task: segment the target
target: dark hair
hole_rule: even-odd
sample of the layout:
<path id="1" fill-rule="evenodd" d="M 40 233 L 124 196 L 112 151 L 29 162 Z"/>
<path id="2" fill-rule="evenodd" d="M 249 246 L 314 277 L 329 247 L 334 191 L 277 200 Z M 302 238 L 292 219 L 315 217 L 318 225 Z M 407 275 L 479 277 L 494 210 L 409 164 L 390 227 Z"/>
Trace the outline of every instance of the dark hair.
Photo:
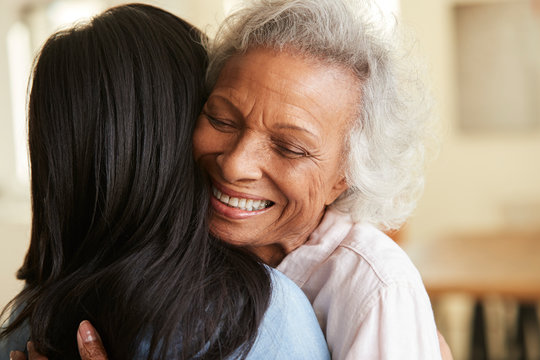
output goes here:
<path id="1" fill-rule="evenodd" d="M 75 337 L 79 322 L 86 318 L 96 326 L 112 359 L 131 359 L 144 352 L 149 358 L 210 359 L 223 358 L 230 354 L 247 355 L 269 302 L 271 286 L 268 270 L 251 255 L 233 249 L 209 236 L 206 221 L 208 202 L 207 187 L 193 160 L 191 137 L 195 121 L 205 100 L 204 79 L 208 59 L 201 43 L 203 35 L 191 25 L 169 13 L 149 5 L 131 4 L 110 9 L 84 25 L 56 33 L 46 42 L 34 67 L 28 114 L 33 218 L 30 247 L 17 277 L 26 281 L 26 286 L 3 311 L 3 317 L 10 308 L 21 312 L 0 335 L 5 337 L 28 321 L 37 350 L 52 359 L 78 358 Z"/>

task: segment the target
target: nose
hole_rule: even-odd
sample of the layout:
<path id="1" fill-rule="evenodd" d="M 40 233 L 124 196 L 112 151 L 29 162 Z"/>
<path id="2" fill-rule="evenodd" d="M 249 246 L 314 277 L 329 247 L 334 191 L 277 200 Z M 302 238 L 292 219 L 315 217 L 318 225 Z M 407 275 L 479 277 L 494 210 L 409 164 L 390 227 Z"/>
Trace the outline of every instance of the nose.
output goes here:
<path id="1" fill-rule="evenodd" d="M 247 133 L 243 133 L 231 147 L 218 155 L 216 160 L 224 180 L 230 183 L 247 182 L 259 180 L 263 175 L 263 165 L 265 161 L 265 152 L 260 140 L 255 134 Z"/>

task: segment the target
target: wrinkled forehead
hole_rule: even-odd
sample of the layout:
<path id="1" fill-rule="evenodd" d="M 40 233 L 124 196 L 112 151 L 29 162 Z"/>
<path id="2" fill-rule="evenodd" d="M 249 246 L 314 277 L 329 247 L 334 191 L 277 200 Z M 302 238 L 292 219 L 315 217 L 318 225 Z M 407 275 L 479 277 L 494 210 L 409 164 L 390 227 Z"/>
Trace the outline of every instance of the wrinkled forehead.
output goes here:
<path id="1" fill-rule="evenodd" d="M 354 81 L 349 81 L 351 89 L 357 91 L 359 98 L 361 97 L 362 85 L 367 77 L 367 71 L 356 69 L 355 64 L 340 58 L 336 58 L 325 52 L 317 52 L 311 51 L 317 49 L 307 49 L 301 50 L 291 45 L 269 45 L 265 46 L 257 45 L 248 45 L 247 50 L 235 52 L 222 57 L 216 57 L 212 60 L 208 69 L 207 80 L 207 85 L 210 90 L 214 87 L 219 75 L 228 63 L 235 58 L 242 57 L 253 52 L 265 52 L 272 56 L 288 55 L 310 65 L 315 68 L 319 68 L 320 72 L 325 72 L 331 69 L 339 69 L 343 72 L 349 74 Z M 211 59 L 213 54 L 210 54 Z"/>
<path id="2" fill-rule="evenodd" d="M 356 117 L 361 101 L 361 82 L 354 72 L 342 65 L 318 59 L 290 49 L 278 50 L 266 48 L 253 48 L 246 52 L 234 55 L 226 62 L 219 75 L 213 91 L 214 94 L 218 93 L 229 96 L 241 101 L 253 94 L 264 95 L 266 100 L 290 103 L 300 102 L 311 107 L 322 107 L 328 111 L 334 112 L 348 110 L 347 117 Z"/>

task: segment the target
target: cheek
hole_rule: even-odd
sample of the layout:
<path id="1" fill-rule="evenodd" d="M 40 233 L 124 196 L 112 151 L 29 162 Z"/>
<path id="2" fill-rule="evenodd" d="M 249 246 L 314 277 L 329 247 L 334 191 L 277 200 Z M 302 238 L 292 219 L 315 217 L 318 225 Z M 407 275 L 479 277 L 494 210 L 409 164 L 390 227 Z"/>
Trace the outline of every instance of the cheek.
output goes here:
<path id="1" fill-rule="evenodd" d="M 290 169 L 288 177 L 290 185 L 286 187 L 286 196 L 290 202 L 294 204 L 298 211 L 311 214 L 310 216 L 316 216 L 319 212 L 324 211 L 326 205 L 331 203 L 338 196 L 341 191 L 342 175 L 338 160 L 333 161 L 311 162 L 302 166 L 296 166 Z"/>
<path id="2" fill-rule="evenodd" d="M 301 245 L 315 229 L 319 223 L 325 209 L 324 198 L 321 194 L 324 193 L 324 181 L 318 172 L 308 171 L 298 169 L 298 171 L 291 171 L 287 187 L 283 190 L 287 203 L 280 217 L 280 231 L 275 232 L 274 237 L 278 238 L 287 243 L 290 247 L 295 248 Z"/>
<path id="3" fill-rule="evenodd" d="M 198 161 L 202 157 L 206 155 L 215 154 L 220 153 L 223 149 L 226 138 L 224 135 L 215 129 L 205 121 L 201 121 L 196 127 L 193 134 L 193 148 L 195 159 Z"/>
<path id="4" fill-rule="evenodd" d="M 322 169 L 309 160 L 310 164 L 297 165 L 290 168 L 286 174 L 281 174 L 281 178 L 286 180 L 281 186 L 288 201 L 288 206 L 296 212 L 300 212 L 305 215 L 313 216 L 324 210 L 324 203 L 325 195 L 328 191 L 325 177 Z"/>

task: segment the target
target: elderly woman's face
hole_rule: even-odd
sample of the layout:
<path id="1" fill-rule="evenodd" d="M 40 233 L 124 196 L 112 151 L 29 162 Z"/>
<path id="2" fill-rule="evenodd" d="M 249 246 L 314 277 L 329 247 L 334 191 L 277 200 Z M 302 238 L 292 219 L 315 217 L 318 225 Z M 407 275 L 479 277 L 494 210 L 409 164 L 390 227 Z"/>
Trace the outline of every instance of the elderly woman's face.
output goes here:
<path id="1" fill-rule="evenodd" d="M 332 203 L 347 187 L 344 177 L 344 143 L 351 118 L 354 114 L 359 95 L 354 88 L 358 81 L 353 74 L 337 66 L 327 65 L 287 52 L 277 53 L 267 49 L 253 49 L 244 55 L 233 57 L 225 65 L 197 123 L 193 140 L 196 159 L 210 177 L 213 195 L 210 200 L 213 210 L 210 222 L 211 233 L 230 243 L 247 247 L 269 264 L 277 264 L 285 254 L 300 246 L 317 226 L 326 206 Z"/>

